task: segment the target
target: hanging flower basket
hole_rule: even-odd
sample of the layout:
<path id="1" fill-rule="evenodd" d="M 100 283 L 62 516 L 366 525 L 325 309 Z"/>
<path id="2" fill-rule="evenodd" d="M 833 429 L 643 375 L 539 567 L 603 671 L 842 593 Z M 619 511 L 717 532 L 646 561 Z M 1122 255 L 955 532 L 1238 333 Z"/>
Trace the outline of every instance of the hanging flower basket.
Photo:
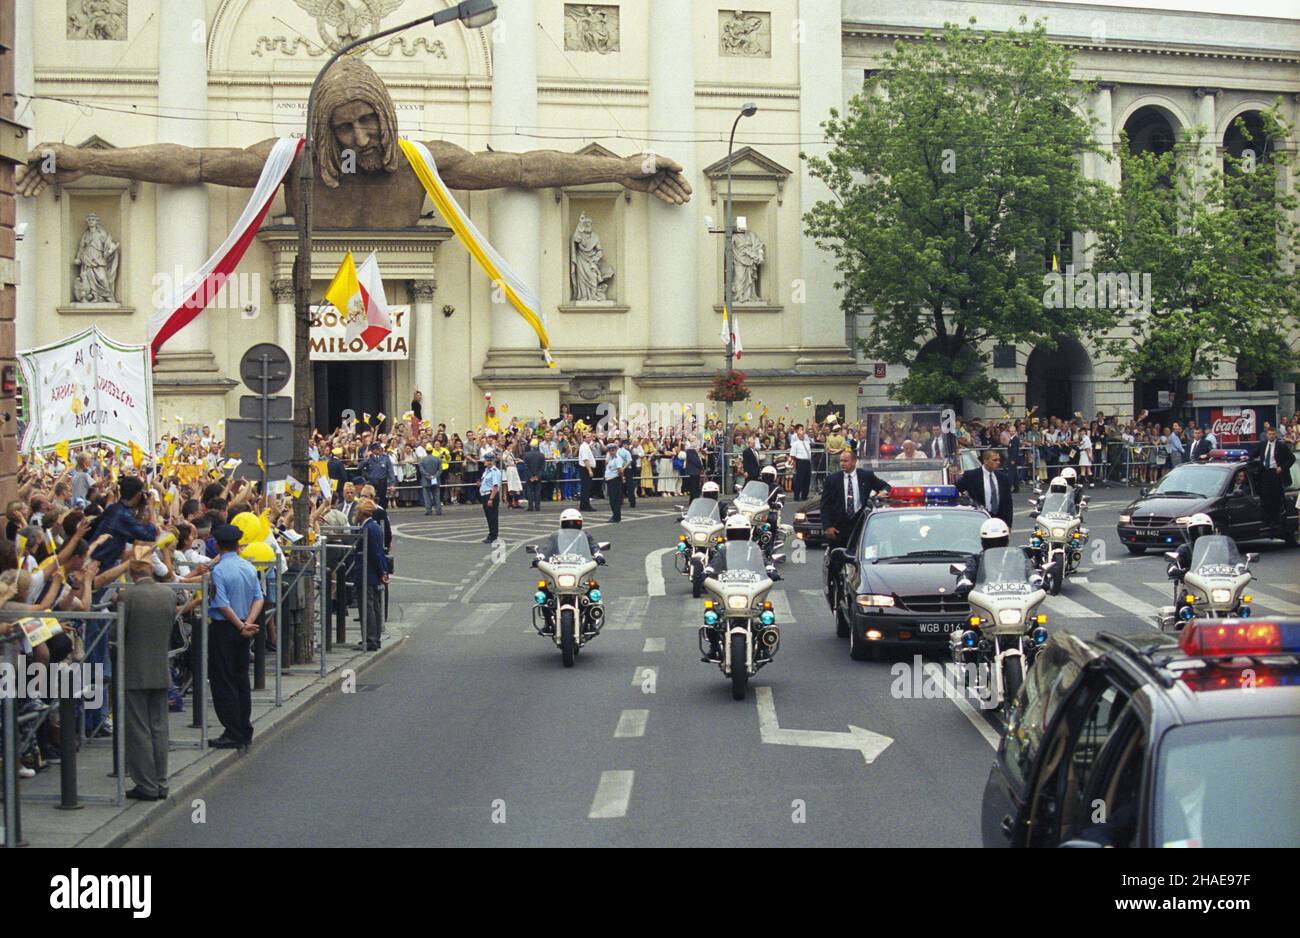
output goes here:
<path id="1" fill-rule="evenodd" d="M 711 390 L 708 395 L 709 400 L 721 402 L 736 402 L 748 399 L 751 393 L 749 388 L 745 385 L 746 373 L 742 371 L 734 371 L 729 375 L 725 372 L 720 372 L 714 375 Z"/>

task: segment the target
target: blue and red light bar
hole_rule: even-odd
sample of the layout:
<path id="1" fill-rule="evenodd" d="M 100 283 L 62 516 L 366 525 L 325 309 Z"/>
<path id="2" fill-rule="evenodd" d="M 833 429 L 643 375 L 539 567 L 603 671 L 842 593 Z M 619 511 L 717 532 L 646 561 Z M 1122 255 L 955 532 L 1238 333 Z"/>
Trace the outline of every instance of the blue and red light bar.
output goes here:
<path id="1" fill-rule="evenodd" d="M 938 485 L 936 486 L 892 486 L 888 496 L 890 503 L 922 504 L 927 503 L 956 502 L 960 494 L 955 485 Z"/>
<path id="2" fill-rule="evenodd" d="M 1221 620 L 1203 621 L 1190 622 L 1184 629 L 1179 642 L 1180 648 L 1188 655 L 1210 657 L 1242 655 L 1273 655 L 1300 654 L 1300 621 Z"/>
<path id="3" fill-rule="evenodd" d="M 1210 451 L 1208 457 L 1213 460 L 1233 461 L 1246 459 L 1249 455 L 1249 451 L 1245 449 L 1228 449 L 1218 448 Z"/>

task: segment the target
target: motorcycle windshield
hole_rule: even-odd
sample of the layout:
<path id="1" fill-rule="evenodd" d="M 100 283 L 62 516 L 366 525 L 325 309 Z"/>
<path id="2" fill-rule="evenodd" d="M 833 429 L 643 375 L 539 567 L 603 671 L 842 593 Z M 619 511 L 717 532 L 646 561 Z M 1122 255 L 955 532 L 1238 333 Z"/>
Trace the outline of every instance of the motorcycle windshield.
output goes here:
<path id="1" fill-rule="evenodd" d="M 747 482 L 739 494 L 739 498 L 742 499 L 766 503 L 769 495 L 769 488 L 767 484 L 759 481 Z"/>
<path id="2" fill-rule="evenodd" d="M 1198 538 L 1193 546 L 1190 568 L 1194 573 L 1204 576 L 1223 575 L 1236 575 L 1236 564 L 1244 562 L 1235 542 L 1232 538 L 1224 535 L 1209 535 Z"/>
<path id="3" fill-rule="evenodd" d="M 1040 509 L 1040 516 L 1051 515 L 1059 515 L 1072 517 L 1077 513 L 1072 493 L 1066 492 L 1048 492 L 1043 498 Z"/>
<path id="4" fill-rule="evenodd" d="M 563 529 L 550 536 L 542 550 L 551 563 L 579 563 L 593 559 L 587 536 L 582 530 Z"/>
<path id="5" fill-rule="evenodd" d="M 688 507 L 686 514 L 686 520 L 701 522 L 721 522 L 719 502 L 715 499 L 702 497 L 693 500 Z"/>
<path id="6" fill-rule="evenodd" d="M 974 589 L 983 593 L 1027 593 L 1033 589 L 1029 583 L 1029 577 L 1034 572 L 1032 564 L 1024 551 L 1017 547 L 987 549 L 981 556 Z"/>
<path id="7" fill-rule="evenodd" d="M 725 571 L 748 571 L 766 576 L 766 562 L 761 547 L 756 543 L 749 541 L 732 541 L 724 543 L 711 564 L 719 574 Z"/>

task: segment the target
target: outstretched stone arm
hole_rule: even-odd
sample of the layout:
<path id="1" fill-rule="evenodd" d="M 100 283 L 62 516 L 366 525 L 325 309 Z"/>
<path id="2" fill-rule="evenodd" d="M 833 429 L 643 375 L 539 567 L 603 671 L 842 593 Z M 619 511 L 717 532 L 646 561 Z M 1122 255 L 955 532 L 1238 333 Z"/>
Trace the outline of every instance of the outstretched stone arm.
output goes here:
<path id="1" fill-rule="evenodd" d="M 15 179 L 17 193 L 27 196 L 36 196 L 52 183 L 64 184 L 88 174 L 166 184 L 210 183 L 243 188 L 254 188 L 275 140 L 266 140 L 246 148 L 194 148 L 173 144 L 159 144 L 117 149 L 80 148 L 58 143 L 40 144 L 30 152 L 26 164 L 18 168 Z"/>
<path id="2" fill-rule="evenodd" d="M 670 204 L 683 204 L 689 201 L 692 191 L 679 163 L 660 154 L 646 153 L 620 158 L 542 150 L 514 153 L 490 151 L 474 153 L 444 141 L 432 141 L 425 143 L 437 163 L 439 172 L 449 188 L 464 190 L 504 188 L 524 188 L 531 189 L 608 182 L 616 182 L 631 190 L 646 192 Z"/>

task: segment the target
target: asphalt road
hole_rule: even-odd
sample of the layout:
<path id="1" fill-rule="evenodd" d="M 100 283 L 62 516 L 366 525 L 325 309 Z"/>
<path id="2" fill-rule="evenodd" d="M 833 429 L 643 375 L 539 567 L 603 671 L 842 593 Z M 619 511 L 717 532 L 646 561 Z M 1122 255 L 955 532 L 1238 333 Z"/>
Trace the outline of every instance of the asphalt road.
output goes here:
<path id="1" fill-rule="evenodd" d="M 949 698 L 901 696 L 899 687 L 916 686 L 911 655 L 863 663 L 851 661 L 820 595 L 821 549 L 783 567 L 777 605 L 783 637 L 779 656 L 753 680 L 748 700 L 734 703 L 719 669 L 700 661 L 695 637 L 702 610 L 668 555 L 678 532 L 672 499 L 648 499 L 612 527 L 601 510 L 587 517 L 595 535 L 614 544 L 599 578 L 610 621 L 570 670 L 562 667 L 557 649 L 529 626 L 534 578 L 521 546 L 553 529 L 558 504 L 536 513 L 502 512 L 506 556 L 489 554 L 480 512 L 465 507 L 427 520 L 419 510 L 396 512 L 398 570 L 391 598 L 428 621 L 404 647 L 362 675 L 358 693 L 335 693 L 272 743 L 254 749 L 198 795 L 206 801 L 206 824 L 193 824 L 190 804 L 180 805 L 135 842 L 147 846 L 359 846 L 608 845 L 631 846 L 978 846 L 979 803 L 999 733 L 993 718 Z M 1047 603 L 1051 628 L 1081 632 L 1150 630 L 1152 614 L 1170 595 L 1160 555 L 1131 558 L 1115 538 L 1116 519 L 1131 490 L 1098 490 L 1087 518 L 1093 535 L 1080 575 Z M 1299 552 L 1261 543 L 1255 608 L 1260 612 L 1300 615 Z M 1026 533 L 1022 493 L 1014 537 Z M 838 748 L 865 740 L 869 749 Z"/>

